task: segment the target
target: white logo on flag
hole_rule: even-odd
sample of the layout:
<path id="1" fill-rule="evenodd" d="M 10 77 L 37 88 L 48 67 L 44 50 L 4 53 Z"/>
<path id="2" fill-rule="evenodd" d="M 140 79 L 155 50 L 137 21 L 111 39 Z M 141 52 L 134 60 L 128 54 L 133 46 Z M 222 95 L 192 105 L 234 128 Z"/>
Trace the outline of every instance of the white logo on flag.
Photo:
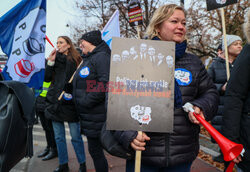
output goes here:
<path id="1" fill-rule="evenodd" d="M 220 4 L 224 4 L 228 1 L 226 0 L 216 0 L 216 3 Z"/>

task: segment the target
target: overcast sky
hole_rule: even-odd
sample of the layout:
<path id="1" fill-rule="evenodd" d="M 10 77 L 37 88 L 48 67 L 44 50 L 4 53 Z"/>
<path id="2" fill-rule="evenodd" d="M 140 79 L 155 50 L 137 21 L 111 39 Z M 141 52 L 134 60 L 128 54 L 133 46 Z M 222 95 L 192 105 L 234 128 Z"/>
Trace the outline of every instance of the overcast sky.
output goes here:
<path id="1" fill-rule="evenodd" d="M 77 17 L 79 17 L 79 16 L 77 12 L 78 11 L 72 10 L 70 3 L 73 0 L 47 0 L 47 18 L 46 34 L 54 45 L 56 45 L 56 41 L 58 36 L 65 35 L 70 36 L 69 28 L 65 26 L 69 20 L 73 20 Z M 22 0 L 1 0 L 0 3 L 0 17 L 3 15 L 21 1 Z M 53 48 L 47 43 L 46 44 L 46 58 L 50 52 L 51 52 Z M 4 54 L 3 53 L 0 49 L 0 54 Z"/>
<path id="2" fill-rule="evenodd" d="M 68 0 L 47 0 L 47 19 L 46 34 L 51 41 L 55 46 L 57 38 L 57 37 L 63 35 L 70 36 L 70 32 L 68 27 L 66 27 L 67 22 L 70 21 L 76 21 L 80 18 L 82 17 L 80 12 L 76 9 L 73 9 L 72 5 L 73 4 L 71 3 L 76 1 Z M 21 1 L 22 0 L 0 0 L 0 17 L 3 15 Z M 47 42 L 46 45 L 46 58 L 52 50 L 53 49 Z M 179 1 L 173 0 L 174 1 L 169 0 L 166 2 L 171 3 L 169 2 L 175 3 L 179 3 Z M 3 53 L 0 47 L 0 54 L 4 54 Z M 185 0 L 186 2 L 190 0 Z M 82 1 L 84 0 L 80 0 L 78 1 Z"/>

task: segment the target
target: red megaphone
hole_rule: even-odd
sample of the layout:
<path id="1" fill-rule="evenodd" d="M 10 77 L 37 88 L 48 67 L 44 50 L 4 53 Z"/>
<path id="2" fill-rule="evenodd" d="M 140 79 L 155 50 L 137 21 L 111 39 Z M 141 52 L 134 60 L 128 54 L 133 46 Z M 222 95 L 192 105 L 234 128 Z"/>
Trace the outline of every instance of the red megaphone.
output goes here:
<path id="1" fill-rule="evenodd" d="M 183 106 L 184 110 L 187 111 L 187 110 L 193 112 L 193 114 L 196 118 L 204 127 L 214 139 L 218 144 L 223 154 L 225 162 L 226 161 L 231 161 L 226 171 L 227 172 L 231 172 L 233 171 L 234 163 L 232 160 L 239 156 L 243 149 L 243 145 L 242 144 L 238 144 L 231 141 L 218 132 L 215 128 L 204 119 L 198 114 L 194 113 L 193 110 L 190 109 L 190 107 L 185 107 L 185 105 Z M 188 104 L 187 106 L 189 106 Z"/>

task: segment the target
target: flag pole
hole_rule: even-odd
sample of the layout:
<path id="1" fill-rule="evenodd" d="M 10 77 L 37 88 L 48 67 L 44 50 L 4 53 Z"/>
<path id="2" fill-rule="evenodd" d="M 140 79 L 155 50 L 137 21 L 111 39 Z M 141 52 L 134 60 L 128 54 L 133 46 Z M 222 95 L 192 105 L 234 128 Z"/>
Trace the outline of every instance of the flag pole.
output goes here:
<path id="1" fill-rule="evenodd" d="M 180 3 L 181 7 L 185 8 L 184 7 L 184 0 L 180 0 Z"/>

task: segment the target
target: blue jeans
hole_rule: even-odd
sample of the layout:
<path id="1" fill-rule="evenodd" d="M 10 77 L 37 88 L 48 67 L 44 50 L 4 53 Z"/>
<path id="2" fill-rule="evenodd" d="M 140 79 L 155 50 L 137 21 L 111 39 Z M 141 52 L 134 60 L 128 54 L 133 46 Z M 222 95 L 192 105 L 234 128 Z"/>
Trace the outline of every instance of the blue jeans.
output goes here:
<path id="1" fill-rule="evenodd" d="M 52 122 L 53 126 L 54 132 L 58 153 L 59 163 L 61 165 L 67 163 L 68 163 L 68 157 L 66 141 L 65 134 L 65 127 L 63 122 L 58 122 L 54 121 Z M 80 131 L 80 123 L 78 122 L 68 122 L 69 127 L 70 131 L 71 138 L 71 142 L 74 148 L 78 161 L 80 164 L 85 162 L 86 160 L 84 146 Z"/>
<path id="2" fill-rule="evenodd" d="M 141 164 L 141 172 L 190 172 L 190 170 L 192 163 L 184 163 L 186 164 L 181 164 L 174 166 L 166 167 L 162 167 L 152 166 Z M 135 160 L 127 160 L 126 163 L 126 172 L 134 172 L 134 170 Z"/>

